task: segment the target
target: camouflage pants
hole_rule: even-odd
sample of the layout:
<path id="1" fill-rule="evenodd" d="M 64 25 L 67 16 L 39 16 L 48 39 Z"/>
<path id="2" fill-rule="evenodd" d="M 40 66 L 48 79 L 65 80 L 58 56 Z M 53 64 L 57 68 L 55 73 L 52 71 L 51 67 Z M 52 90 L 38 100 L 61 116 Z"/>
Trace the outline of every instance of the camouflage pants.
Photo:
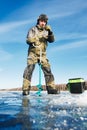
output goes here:
<path id="1" fill-rule="evenodd" d="M 23 83 L 22 90 L 30 90 L 31 84 L 31 80 L 32 76 L 35 66 L 36 63 L 39 63 L 40 59 L 40 56 L 37 55 L 32 52 L 29 54 L 29 56 L 27 60 L 27 66 L 24 71 L 23 78 Z M 52 74 L 49 62 L 47 58 L 46 59 L 46 54 L 42 54 L 41 63 L 41 67 L 43 71 L 45 79 L 46 86 L 50 86 L 51 88 L 55 89 L 54 78 L 53 74 Z"/>

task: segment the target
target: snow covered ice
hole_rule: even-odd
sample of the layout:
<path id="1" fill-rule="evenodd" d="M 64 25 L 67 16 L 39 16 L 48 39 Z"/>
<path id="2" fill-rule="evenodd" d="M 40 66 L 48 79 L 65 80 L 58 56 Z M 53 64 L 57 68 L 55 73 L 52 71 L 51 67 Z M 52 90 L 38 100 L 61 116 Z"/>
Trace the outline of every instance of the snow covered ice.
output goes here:
<path id="1" fill-rule="evenodd" d="M 87 128 L 87 91 L 85 91 L 81 94 L 72 94 L 68 91 L 61 91 L 60 94 L 56 95 L 48 95 L 46 91 L 42 91 L 41 96 L 38 96 L 35 91 L 29 93 L 31 94 L 27 96 L 22 97 L 22 92 L 0 92 L 0 130 L 86 130 Z"/>

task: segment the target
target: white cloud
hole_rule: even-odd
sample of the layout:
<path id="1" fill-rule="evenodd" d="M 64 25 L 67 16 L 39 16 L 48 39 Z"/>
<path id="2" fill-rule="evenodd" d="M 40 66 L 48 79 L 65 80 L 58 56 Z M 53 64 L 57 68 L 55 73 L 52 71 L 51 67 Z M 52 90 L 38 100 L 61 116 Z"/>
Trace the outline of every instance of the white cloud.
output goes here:
<path id="1" fill-rule="evenodd" d="M 33 23 L 33 20 L 32 19 L 30 20 L 17 21 L 11 22 L 0 24 L 0 41 L 2 44 L 5 43 L 15 43 L 13 42 L 22 43 L 24 40 L 25 42 L 25 40 L 27 33 L 25 30 L 27 25 L 29 26 L 29 24 Z"/>
<path id="2" fill-rule="evenodd" d="M 58 34 L 58 36 L 56 36 L 56 41 L 64 40 L 68 40 L 71 39 L 69 40 L 75 39 L 79 39 L 84 38 L 82 39 L 87 38 L 87 34 L 81 33 L 64 33 L 62 34 Z"/>
<path id="3" fill-rule="evenodd" d="M 39 12 L 43 12 L 41 11 L 45 6 L 45 10 L 42 11 L 47 12 L 45 13 L 49 14 L 50 19 L 58 18 L 68 16 L 78 12 L 83 9 L 87 7 L 87 2 L 84 0 L 79 0 L 75 1 L 77 0 L 72 1 L 66 0 L 68 1 L 59 2 L 58 0 L 54 1 L 55 0 L 51 1 L 43 2 L 43 6 L 42 8 L 38 8 L 42 5 L 42 2 L 36 3 L 36 2 L 31 5 L 31 7 L 30 9 L 29 7 L 30 5 L 25 5 L 21 8 L 20 8 L 17 10 L 16 10 L 10 14 L 4 19 L 9 20 L 16 19 L 17 15 L 18 17 L 18 19 L 24 19 L 24 20 L 18 21 L 18 20 L 14 22 L 9 22 L 4 24 L 4 23 L 0 25 L 0 33 L 6 32 L 9 31 L 14 28 L 27 24 L 31 23 L 35 21 L 35 19 L 34 19 L 37 13 L 38 14 Z M 37 12 L 33 12 L 32 10 L 33 10 L 35 6 L 35 8 L 38 7 L 37 10 Z M 28 15 L 27 12 L 30 12 Z M 25 20 L 26 18 L 28 20 Z M 51 9 L 54 8 L 53 10 Z M 51 6 L 48 6 L 49 5 Z"/>
<path id="4" fill-rule="evenodd" d="M 52 18 L 59 18 L 72 15 L 73 14 L 75 14 L 81 11 L 84 11 L 82 10 L 87 8 L 87 1 L 85 0 L 72 0 L 74 1 L 67 0 L 61 1 L 55 0 L 57 1 L 52 1 L 47 4 L 51 6 L 44 7 L 47 8 L 48 13 L 51 19 Z"/>
<path id="5" fill-rule="evenodd" d="M 55 48 L 51 47 L 53 48 L 49 50 L 51 51 L 55 51 L 55 52 L 60 50 L 64 50 L 76 48 L 83 47 L 87 46 L 87 40 L 81 40 L 83 41 L 73 42 L 66 44 L 54 47 Z"/>
<path id="6" fill-rule="evenodd" d="M 62 12 L 60 13 L 55 14 L 51 15 L 50 14 L 50 19 L 54 19 L 63 17 L 68 16 L 73 14 L 73 12 Z"/>
<path id="7" fill-rule="evenodd" d="M 0 32 L 1 34 L 5 32 L 9 32 L 10 31 L 17 27 L 28 24 L 33 22 L 33 20 L 25 20 L 23 21 L 17 21 L 11 22 L 0 24 Z"/>
<path id="8" fill-rule="evenodd" d="M 13 57 L 12 54 L 9 53 L 1 49 L 0 50 L 0 61 L 5 61 L 9 60 Z"/>
<path id="9" fill-rule="evenodd" d="M 72 0 L 74 1 L 67 0 L 61 1 L 55 0 L 55 1 L 53 0 L 51 1 L 47 1 L 35 2 L 31 3 L 31 4 L 30 6 L 30 2 L 26 4 L 20 8 L 19 8 L 15 10 L 9 14 L 7 15 L 9 16 L 5 17 L 5 19 L 10 21 L 10 20 L 14 19 L 12 20 L 16 19 L 14 20 L 23 19 L 21 20 L 26 19 L 30 19 L 28 20 L 34 19 L 38 17 L 38 13 L 39 14 L 43 12 L 48 14 L 50 18 L 55 18 L 64 17 L 70 15 L 71 15 L 80 11 L 84 9 L 85 8 L 87 8 L 87 4 L 86 0 Z M 36 12 L 32 10 L 37 9 Z"/>

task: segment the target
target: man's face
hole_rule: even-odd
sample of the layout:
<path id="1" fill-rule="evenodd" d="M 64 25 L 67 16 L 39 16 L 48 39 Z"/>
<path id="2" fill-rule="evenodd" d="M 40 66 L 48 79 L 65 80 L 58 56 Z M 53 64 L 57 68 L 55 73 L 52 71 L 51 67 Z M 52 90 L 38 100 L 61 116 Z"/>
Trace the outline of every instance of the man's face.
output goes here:
<path id="1" fill-rule="evenodd" d="M 39 23 L 40 27 L 44 28 L 46 25 L 46 21 L 44 20 L 39 20 Z"/>

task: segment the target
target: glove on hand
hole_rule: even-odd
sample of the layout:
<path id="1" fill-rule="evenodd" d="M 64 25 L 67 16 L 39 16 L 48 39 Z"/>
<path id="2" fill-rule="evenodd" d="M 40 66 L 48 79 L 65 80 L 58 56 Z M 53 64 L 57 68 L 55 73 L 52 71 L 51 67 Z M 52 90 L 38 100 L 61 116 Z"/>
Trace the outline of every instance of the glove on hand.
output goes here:
<path id="1" fill-rule="evenodd" d="M 48 31 L 48 35 L 52 35 L 52 31 L 50 25 L 47 25 L 45 29 Z"/>

